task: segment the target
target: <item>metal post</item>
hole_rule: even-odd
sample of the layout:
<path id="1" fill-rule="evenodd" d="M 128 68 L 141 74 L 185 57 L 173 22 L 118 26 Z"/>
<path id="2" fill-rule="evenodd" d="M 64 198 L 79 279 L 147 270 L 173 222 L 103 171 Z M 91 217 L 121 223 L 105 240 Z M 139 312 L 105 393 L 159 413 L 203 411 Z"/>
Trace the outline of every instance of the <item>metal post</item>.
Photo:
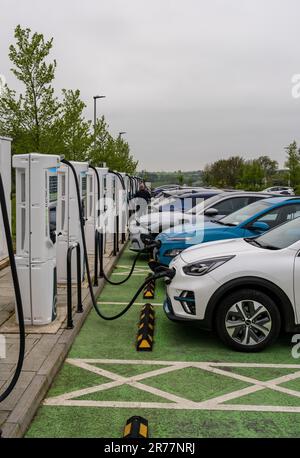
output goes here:
<path id="1" fill-rule="evenodd" d="M 69 246 L 67 253 L 67 329 L 73 329 L 74 325 L 72 315 L 72 257 L 73 249 L 76 248 L 77 256 L 76 255 L 77 263 L 77 312 L 82 314 L 83 310 L 82 300 L 81 281 L 81 261 L 80 244 L 77 242 Z"/>
<path id="2" fill-rule="evenodd" d="M 115 215 L 114 224 L 113 244 L 113 256 L 116 256 L 119 250 L 118 244 L 119 230 L 119 226 L 118 228 L 119 223 L 118 219 L 118 215 Z"/>
<path id="3" fill-rule="evenodd" d="M 73 246 L 68 247 L 67 256 L 67 329 L 73 329 L 74 325 L 73 326 L 72 311 L 72 287 L 71 268 L 72 254 Z"/>
<path id="4" fill-rule="evenodd" d="M 78 242 L 76 246 L 77 260 L 77 313 L 82 313 L 83 311 L 82 297 L 81 284 L 81 258 L 80 245 Z"/>
<path id="5" fill-rule="evenodd" d="M 116 236 L 116 232 L 114 229 L 113 240 L 113 256 L 116 256 L 117 254 L 117 245 Z"/>
<path id="6" fill-rule="evenodd" d="M 103 264 L 104 252 L 104 235 L 102 229 L 99 233 L 99 243 L 98 241 L 99 248 L 99 252 L 100 268 L 99 277 L 102 278 L 104 277 L 104 268 Z"/>
<path id="7" fill-rule="evenodd" d="M 95 235 L 95 246 L 94 267 L 94 286 L 98 286 L 98 240 L 99 234 L 97 229 L 96 228 Z"/>
<path id="8" fill-rule="evenodd" d="M 116 218 L 116 251 L 118 254 L 119 250 L 119 216 L 117 213 Z"/>

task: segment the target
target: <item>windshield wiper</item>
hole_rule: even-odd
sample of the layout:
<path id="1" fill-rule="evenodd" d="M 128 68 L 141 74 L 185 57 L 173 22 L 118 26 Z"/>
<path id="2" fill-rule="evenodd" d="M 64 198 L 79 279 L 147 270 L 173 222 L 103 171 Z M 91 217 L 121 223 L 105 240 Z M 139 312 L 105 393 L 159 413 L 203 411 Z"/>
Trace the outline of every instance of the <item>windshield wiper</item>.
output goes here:
<path id="1" fill-rule="evenodd" d="M 251 244 L 254 245 L 261 247 L 263 247 L 256 239 L 252 238 L 244 238 L 244 239 L 246 242 Z"/>
<path id="2" fill-rule="evenodd" d="M 280 248 L 273 245 L 263 244 L 261 244 L 262 248 L 270 250 L 279 250 Z"/>
<path id="3" fill-rule="evenodd" d="M 234 226 L 232 227 L 236 226 L 235 224 L 231 223 L 225 223 L 220 220 L 211 220 L 211 222 L 219 224 L 225 226 Z"/>
<path id="4" fill-rule="evenodd" d="M 278 250 L 279 248 L 275 246 L 261 243 L 256 240 L 257 239 L 249 238 L 244 238 L 244 239 L 246 242 L 264 249 L 274 250 Z"/>

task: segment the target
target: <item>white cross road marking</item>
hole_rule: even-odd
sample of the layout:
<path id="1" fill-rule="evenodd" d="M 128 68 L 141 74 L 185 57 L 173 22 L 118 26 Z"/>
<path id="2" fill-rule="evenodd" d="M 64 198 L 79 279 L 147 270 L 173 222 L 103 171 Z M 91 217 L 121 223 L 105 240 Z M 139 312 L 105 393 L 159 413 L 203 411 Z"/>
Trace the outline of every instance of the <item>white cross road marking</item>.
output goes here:
<path id="1" fill-rule="evenodd" d="M 300 364 L 231 363 L 162 361 L 156 360 L 131 360 L 107 359 L 85 359 L 69 358 L 65 362 L 80 368 L 110 379 L 111 381 L 103 384 L 70 392 L 43 400 L 45 405 L 95 407 L 138 408 L 204 410 L 245 411 L 284 412 L 300 413 L 300 406 L 245 405 L 223 404 L 229 401 L 267 388 L 276 391 L 300 398 L 300 392 L 283 387 L 279 385 L 288 381 L 300 378 Z M 188 367 L 193 367 L 244 382 L 249 383 L 250 386 L 200 402 L 196 402 L 151 386 L 141 383 L 142 380 Z M 145 391 L 172 402 L 134 402 L 79 400 L 74 398 L 120 386 L 128 385 L 140 390 Z M 223 370 L 222 367 L 274 368 L 295 369 L 292 373 L 266 381 L 260 381 L 254 378 Z M 161 365 L 165 367 L 128 377 L 122 376 L 102 368 L 94 366 L 94 364 L 147 365 Z"/>

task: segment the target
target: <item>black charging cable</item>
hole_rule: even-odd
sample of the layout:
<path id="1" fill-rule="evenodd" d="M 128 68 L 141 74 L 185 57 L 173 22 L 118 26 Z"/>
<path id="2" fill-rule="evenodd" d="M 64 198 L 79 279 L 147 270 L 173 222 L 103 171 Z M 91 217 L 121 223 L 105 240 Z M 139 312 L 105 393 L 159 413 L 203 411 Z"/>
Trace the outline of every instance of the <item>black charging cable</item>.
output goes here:
<path id="1" fill-rule="evenodd" d="M 0 402 L 4 401 L 12 391 L 16 384 L 20 376 L 23 365 L 25 352 L 25 328 L 22 301 L 16 266 L 14 254 L 13 243 L 10 228 L 4 189 L 1 173 L 0 174 L 0 198 L 1 208 L 6 239 L 10 263 L 12 276 L 14 287 L 18 319 L 20 340 L 18 361 L 16 367 L 15 372 L 9 384 L 5 390 L 0 396 Z"/>
<path id="2" fill-rule="evenodd" d="M 135 258 L 131 267 L 131 269 L 127 277 L 118 282 L 114 282 L 108 278 L 103 269 L 103 276 L 108 283 L 112 285 L 119 285 L 123 284 L 128 281 L 131 277 L 135 267 L 137 261 L 140 255 L 140 253 L 138 253 Z M 96 173 L 97 186 L 98 202 L 100 201 L 100 181 L 98 173 L 95 167 L 91 165 L 88 166 Z M 125 184 L 122 175 L 121 175 L 117 172 L 108 171 L 111 173 L 118 175 L 120 180 L 122 184 L 123 189 L 125 189 Z M 99 253 L 100 257 L 104 256 L 103 255 L 103 253 Z M 100 210 L 98 208 L 98 215 L 99 217 L 99 212 Z"/>
<path id="3" fill-rule="evenodd" d="M 94 294 L 91 276 L 89 266 L 84 228 L 83 219 L 82 215 L 83 215 L 82 205 L 80 197 L 80 192 L 77 174 L 73 164 L 65 159 L 62 159 L 61 162 L 65 164 L 71 168 L 74 177 L 77 195 L 78 208 L 79 212 L 79 216 L 81 231 L 84 253 L 85 262 L 87 274 L 88 284 L 93 306 L 98 316 L 105 320 L 111 321 L 119 318 L 125 314 L 129 310 L 145 287 L 149 283 L 153 280 L 166 277 L 166 272 L 159 272 L 148 277 L 142 284 L 138 289 L 133 297 L 123 310 L 117 314 L 112 316 L 107 316 L 102 313 L 98 306 L 97 301 Z"/>

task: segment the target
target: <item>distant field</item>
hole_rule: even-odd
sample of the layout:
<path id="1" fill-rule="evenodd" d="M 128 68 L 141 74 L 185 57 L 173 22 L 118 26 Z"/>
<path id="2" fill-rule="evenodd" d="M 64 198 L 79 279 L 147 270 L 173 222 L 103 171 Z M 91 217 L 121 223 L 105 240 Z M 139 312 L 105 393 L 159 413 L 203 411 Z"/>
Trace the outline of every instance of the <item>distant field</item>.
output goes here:
<path id="1" fill-rule="evenodd" d="M 193 171 L 183 172 L 179 171 L 175 172 L 140 172 L 139 175 L 143 177 L 147 181 L 151 182 L 153 188 L 169 184 L 178 184 L 183 185 L 181 184 L 192 186 L 200 186 L 202 183 L 202 171 Z"/>

